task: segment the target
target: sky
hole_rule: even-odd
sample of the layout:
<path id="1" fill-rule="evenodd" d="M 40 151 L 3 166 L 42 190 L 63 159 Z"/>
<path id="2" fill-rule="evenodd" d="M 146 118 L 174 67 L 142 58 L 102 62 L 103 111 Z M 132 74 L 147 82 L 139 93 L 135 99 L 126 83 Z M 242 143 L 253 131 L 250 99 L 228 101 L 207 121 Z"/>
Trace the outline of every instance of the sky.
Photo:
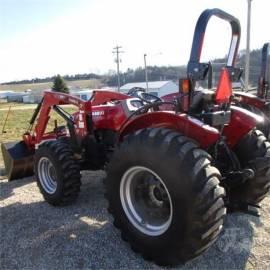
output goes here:
<path id="1" fill-rule="evenodd" d="M 0 0 L 0 83 L 16 80 L 40 78 L 57 74 L 97 73 L 101 74 L 116 69 L 115 56 L 111 53 L 116 45 L 122 46 L 124 52 L 121 56 L 120 70 L 124 71 L 128 68 L 134 68 L 145 65 L 143 55 L 147 54 L 147 65 L 187 65 L 190 53 L 194 28 L 200 13 L 207 8 L 220 8 L 238 18 L 241 22 L 242 32 L 240 49 L 244 49 L 246 45 L 246 32 L 247 0 L 110 0 Z M 202 60 L 208 60 L 223 56 L 227 54 L 230 41 L 230 28 L 229 24 L 213 17 L 209 23 L 205 39 Z M 251 49 L 257 49 L 270 39 L 269 20 L 270 0 L 252 0 Z"/>

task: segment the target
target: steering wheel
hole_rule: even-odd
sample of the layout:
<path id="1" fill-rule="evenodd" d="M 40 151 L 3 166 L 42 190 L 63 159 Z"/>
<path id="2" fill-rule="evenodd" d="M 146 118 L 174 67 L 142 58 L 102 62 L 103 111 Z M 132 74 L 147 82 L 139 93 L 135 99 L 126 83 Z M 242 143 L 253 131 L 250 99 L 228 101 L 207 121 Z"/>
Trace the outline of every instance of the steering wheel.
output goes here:
<path id="1" fill-rule="evenodd" d="M 146 93 L 146 90 L 143 88 L 139 87 L 135 87 L 131 89 L 130 89 L 128 93 L 128 95 L 135 97 L 138 97 L 140 99 L 144 102 L 149 104 L 154 103 L 159 101 L 163 101 L 160 98 L 152 94 Z"/>

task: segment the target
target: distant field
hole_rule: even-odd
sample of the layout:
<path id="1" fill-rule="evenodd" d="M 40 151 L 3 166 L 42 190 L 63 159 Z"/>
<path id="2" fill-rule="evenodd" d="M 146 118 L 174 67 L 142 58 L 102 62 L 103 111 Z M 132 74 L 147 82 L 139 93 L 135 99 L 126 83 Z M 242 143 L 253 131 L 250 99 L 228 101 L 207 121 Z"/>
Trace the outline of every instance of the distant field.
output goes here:
<path id="1" fill-rule="evenodd" d="M 26 105 L 22 103 L 9 102 L 3 101 L 5 102 L 0 102 L 0 110 L 7 109 L 10 107 L 14 108 L 14 107 L 18 108 L 16 107 L 22 107 Z"/>
<path id="2" fill-rule="evenodd" d="M 33 113 L 35 106 L 31 106 L 29 109 L 29 105 L 25 105 L 20 108 L 16 106 L 12 106 L 9 114 L 8 119 L 4 128 L 5 133 L 2 132 L 8 109 L 4 110 L 0 110 L 0 142 L 6 142 L 16 140 L 20 140 L 22 137 L 22 135 L 26 130 L 29 125 L 28 123 Z M 57 120 L 58 125 L 62 125 L 66 123 L 58 114 L 51 110 L 50 119 L 48 125 L 47 131 L 53 130 L 54 126 L 54 120 Z M 70 113 L 74 112 L 77 110 L 75 107 L 68 105 L 70 106 L 62 106 L 66 111 Z"/>
<path id="3" fill-rule="evenodd" d="M 29 89 L 34 90 L 32 91 L 39 90 L 49 89 L 51 88 L 53 84 L 52 82 L 47 82 L 49 83 L 41 83 L 21 84 L 14 84 L 10 85 L 4 84 L 0 84 L 0 90 L 5 90 L 22 91 Z M 102 85 L 101 84 L 100 80 L 99 80 L 93 79 L 95 80 L 82 80 L 70 81 L 66 81 L 66 82 L 69 87 L 76 88 L 98 88 Z"/>

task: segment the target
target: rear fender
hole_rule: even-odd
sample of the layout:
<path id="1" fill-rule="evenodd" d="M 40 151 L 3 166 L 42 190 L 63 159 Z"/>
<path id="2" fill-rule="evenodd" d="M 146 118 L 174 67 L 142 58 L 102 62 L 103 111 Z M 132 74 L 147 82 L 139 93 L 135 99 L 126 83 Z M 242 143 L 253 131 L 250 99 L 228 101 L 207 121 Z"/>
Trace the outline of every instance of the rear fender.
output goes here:
<path id="1" fill-rule="evenodd" d="M 231 106 L 231 120 L 230 122 L 224 129 L 223 135 L 225 135 L 227 142 L 228 145 L 232 148 L 249 132 L 259 124 L 264 122 L 262 121 L 264 121 L 263 117 L 257 115 L 249 111 L 235 106 Z"/>
<path id="2" fill-rule="evenodd" d="M 119 141 L 122 141 L 125 136 L 138 130 L 148 128 L 155 128 L 160 127 L 173 129 L 186 136 L 198 142 L 201 148 L 206 149 L 213 144 L 221 137 L 218 130 L 207 125 L 196 119 L 185 114 L 178 115 L 173 113 L 162 111 L 164 112 L 154 112 L 141 115 L 132 120 L 127 123 L 120 129 L 119 136 Z"/>
<path id="3" fill-rule="evenodd" d="M 236 101 L 240 103 L 245 104 L 251 105 L 259 109 L 265 108 L 263 107 L 266 106 L 266 101 L 257 97 L 257 96 L 247 93 L 234 93 L 235 98 L 236 96 Z"/>

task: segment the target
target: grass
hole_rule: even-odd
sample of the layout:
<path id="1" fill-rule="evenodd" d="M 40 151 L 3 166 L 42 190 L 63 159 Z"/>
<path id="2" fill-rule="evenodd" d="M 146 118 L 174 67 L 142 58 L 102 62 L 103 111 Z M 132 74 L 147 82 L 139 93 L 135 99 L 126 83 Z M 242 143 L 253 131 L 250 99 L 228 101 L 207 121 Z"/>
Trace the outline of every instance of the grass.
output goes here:
<path id="1" fill-rule="evenodd" d="M 30 89 L 34 91 L 38 91 L 42 90 L 49 89 L 51 88 L 53 84 L 52 82 L 47 82 L 49 83 L 41 83 L 21 84 L 13 84 L 9 85 L 5 84 L 0 84 L 0 90 L 12 90 L 17 92 L 24 91 L 28 89 Z M 100 80 L 94 79 L 92 80 L 82 80 L 70 81 L 66 81 L 68 87 L 73 88 L 98 88 L 102 85 L 101 84 Z"/>
<path id="2" fill-rule="evenodd" d="M 0 86 L 0 90 L 12 90 L 18 92 L 24 91 L 28 89 L 35 90 L 41 90 L 50 89 L 52 87 L 52 83 L 51 82 L 49 83 L 44 83 L 26 84 L 10 84 L 12 85 L 2 84 Z"/>
<path id="3" fill-rule="evenodd" d="M 4 109 L 7 110 L 8 110 L 8 109 L 11 105 L 11 108 L 22 108 L 26 106 L 27 105 L 28 107 L 31 106 L 35 107 L 37 105 L 35 104 L 26 104 L 22 103 L 8 102 L 0 102 L 0 110 Z"/>
<path id="4" fill-rule="evenodd" d="M 12 109 L 11 109 L 5 128 L 6 133 L 2 133 L 4 122 L 6 118 L 8 111 L 0 111 L 0 120 L 1 118 L 0 127 L 0 141 L 3 142 L 11 141 L 16 140 L 20 140 L 22 135 L 25 131 L 28 125 L 27 123 L 31 117 L 33 110 L 20 110 L 12 111 Z"/>
<path id="5" fill-rule="evenodd" d="M 7 121 L 4 130 L 7 132 L 2 133 L 3 128 L 6 117 L 8 110 L 0 110 L 0 143 L 4 143 L 12 141 L 18 141 L 22 140 L 22 136 L 27 129 L 29 125 L 29 121 L 33 113 L 34 109 L 22 109 L 12 110 L 12 107 Z M 50 118 L 47 127 L 46 131 L 52 131 L 54 127 L 54 120 L 58 120 L 57 121 L 58 126 L 65 125 L 65 121 L 57 114 L 53 111 L 51 111 Z M 67 112 L 72 113 L 78 110 L 76 108 L 69 105 L 68 108 L 63 107 Z M 0 153 L 0 168 L 3 167 L 3 162 L 2 153 Z"/>

